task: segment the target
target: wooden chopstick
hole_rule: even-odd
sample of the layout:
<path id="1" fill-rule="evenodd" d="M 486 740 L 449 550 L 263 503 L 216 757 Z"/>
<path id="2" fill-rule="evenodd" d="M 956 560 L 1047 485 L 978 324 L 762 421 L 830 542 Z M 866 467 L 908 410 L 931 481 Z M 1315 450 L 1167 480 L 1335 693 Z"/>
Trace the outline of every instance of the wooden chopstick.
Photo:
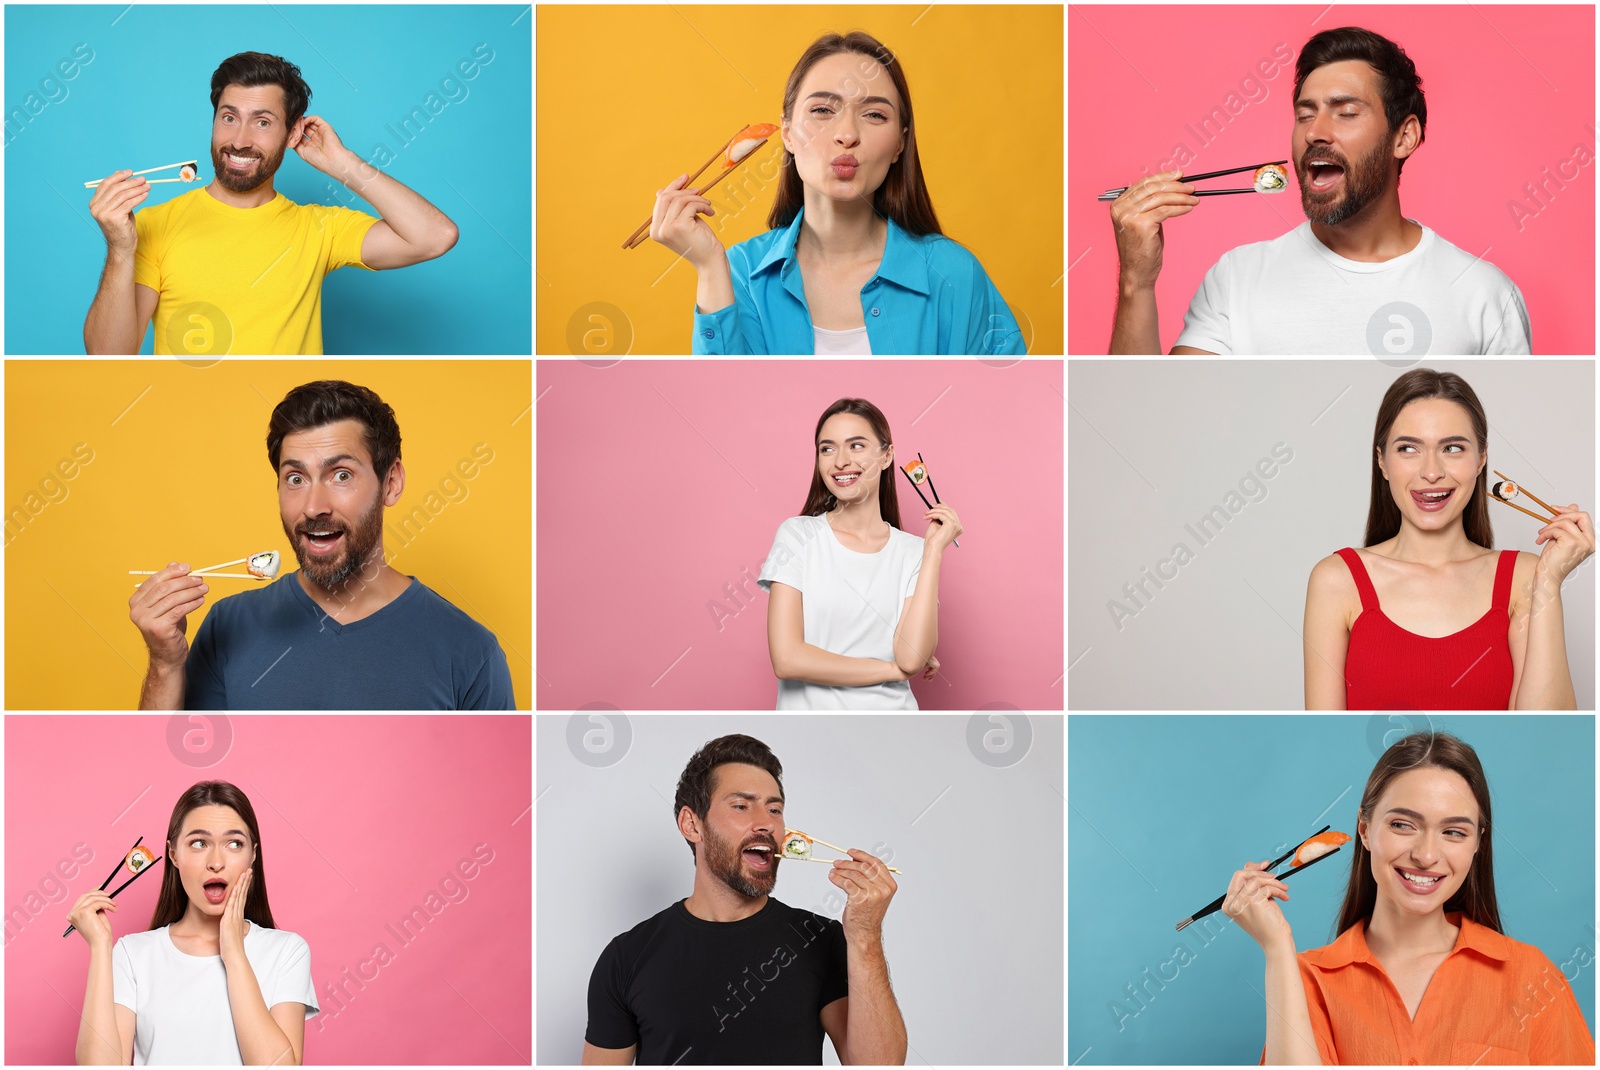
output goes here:
<path id="1" fill-rule="evenodd" d="M 1263 163 L 1243 167 L 1210 172 L 1192 176 L 1186 176 L 1180 175 L 1178 181 L 1186 183 L 1191 183 L 1211 178 L 1246 172 L 1253 172 L 1261 167 L 1273 164 L 1280 165 L 1288 163 L 1287 159 L 1278 161 L 1267 161 Z M 1125 186 L 1108 190 L 1100 196 L 1100 199 L 1114 199 L 1131 187 Z M 1245 192 L 1255 192 L 1253 188 L 1248 190 L 1238 190 L 1216 191 L 1220 193 Z M 1196 196 L 1203 195 L 1197 192 Z"/>
<path id="2" fill-rule="evenodd" d="M 732 166 L 725 169 L 718 176 L 705 186 L 695 190 L 696 195 L 702 196 L 730 174 L 736 170 L 752 157 L 770 139 L 764 138 L 744 157 Z M 646 222 L 641 230 L 637 232 L 632 244 L 624 248 L 631 248 L 636 247 L 648 238 L 648 229 L 650 220 Z"/>
<path id="3" fill-rule="evenodd" d="M 731 136 L 724 145 L 685 181 L 685 187 L 689 186 L 702 173 L 726 151 L 733 141 Z M 647 231 L 653 219 L 653 214 L 626 239 L 621 248 L 630 248 L 637 244 L 642 232 Z"/>
<path id="4" fill-rule="evenodd" d="M 1505 481 L 1515 483 L 1519 492 L 1526 495 L 1537 504 L 1549 511 L 1552 515 L 1548 518 L 1540 517 L 1540 519 L 1553 520 L 1559 518 L 1560 512 L 1534 495 L 1521 484 L 1500 473 L 1496 470 L 1491 470 Z M 1499 499 L 1505 504 L 1513 504 L 1503 499 Z M 1539 516 L 1524 509 L 1530 515 Z"/>

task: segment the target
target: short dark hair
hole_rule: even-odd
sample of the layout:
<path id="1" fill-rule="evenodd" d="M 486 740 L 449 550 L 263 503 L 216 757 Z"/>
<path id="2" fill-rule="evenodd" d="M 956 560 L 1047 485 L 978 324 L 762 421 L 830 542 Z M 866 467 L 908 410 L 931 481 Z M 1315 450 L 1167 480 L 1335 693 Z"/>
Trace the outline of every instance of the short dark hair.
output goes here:
<path id="1" fill-rule="evenodd" d="M 285 119 L 287 125 L 291 126 L 306 114 L 312 92 L 297 66 L 281 57 L 257 52 L 242 52 L 225 59 L 212 75 L 210 99 L 215 117 L 223 91 L 229 84 L 248 88 L 276 84 L 283 90 L 287 115 Z"/>
<path id="2" fill-rule="evenodd" d="M 374 470 L 381 481 L 401 454 L 401 435 L 394 412 L 376 393 L 365 387 L 338 380 L 322 380 L 294 387 L 275 408 L 270 418 L 267 445 L 270 463 L 277 473 L 283 439 L 290 433 L 309 430 L 347 419 L 357 420 L 365 426 L 365 444 L 371 456 Z"/>
<path id="3" fill-rule="evenodd" d="M 720 765 L 736 763 L 753 765 L 770 773 L 778 784 L 779 796 L 783 795 L 781 763 L 765 743 L 747 735 L 732 734 L 709 741 L 693 755 L 684 769 L 677 786 L 673 810 L 674 822 L 686 805 L 703 822 L 707 821 L 711 802 L 714 770 Z M 685 840 L 694 856 L 696 845 Z"/>
<path id="4" fill-rule="evenodd" d="M 1337 62 L 1355 60 L 1367 62 L 1378 73 L 1378 87 L 1383 99 L 1388 132 L 1393 135 L 1409 115 L 1416 115 L 1419 125 L 1418 147 L 1425 141 L 1427 114 L 1425 98 L 1415 64 L 1397 44 L 1371 31 L 1357 27 L 1342 27 L 1317 33 L 1302 48 L 1296 62 L 1296 77 L 1293 100 L 1298 101 L 1305 80 L 1316 68 Z M 1400 172 L 1407 160 L 1401 158 L 1398 162 Z"/>

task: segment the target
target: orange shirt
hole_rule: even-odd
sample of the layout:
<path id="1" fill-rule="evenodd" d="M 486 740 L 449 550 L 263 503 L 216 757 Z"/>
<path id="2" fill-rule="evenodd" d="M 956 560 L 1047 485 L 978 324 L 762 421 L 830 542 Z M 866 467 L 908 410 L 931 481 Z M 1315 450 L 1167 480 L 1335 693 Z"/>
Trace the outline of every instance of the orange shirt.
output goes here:
<path id="1" fill-rule="evenodd" d="M 1454 947 L 1434 973 L 1412 1020 L 1397 990 L 1365 941 L 1366 921 L 1358 921 L 1327 946 L 1298 954 L 1315 1041 L 1323 1064 L 1456 1065 L 1507 1065 L 1596 1064 L 1595 1044 L 1584 1017 L 1561 970 L 1539 950 L 1451 912 L 1445 917 L 1460 929 Z"/>

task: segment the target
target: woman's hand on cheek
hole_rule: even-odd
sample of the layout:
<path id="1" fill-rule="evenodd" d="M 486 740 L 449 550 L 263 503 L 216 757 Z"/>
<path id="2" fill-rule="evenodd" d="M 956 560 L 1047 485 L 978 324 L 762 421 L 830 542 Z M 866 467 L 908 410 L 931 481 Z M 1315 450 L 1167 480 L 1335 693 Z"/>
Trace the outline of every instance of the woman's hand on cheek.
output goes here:
<path id="1" fill-rule="evenodd" d="M 244 905 L 247 901 L 254 870 L 246 870 L 242 876 L 230 886 L 220 924 L 219 941 L 221 954 L 225 961 L 242 955 L 244 938 L 248 925 L 244 912 Z"/>

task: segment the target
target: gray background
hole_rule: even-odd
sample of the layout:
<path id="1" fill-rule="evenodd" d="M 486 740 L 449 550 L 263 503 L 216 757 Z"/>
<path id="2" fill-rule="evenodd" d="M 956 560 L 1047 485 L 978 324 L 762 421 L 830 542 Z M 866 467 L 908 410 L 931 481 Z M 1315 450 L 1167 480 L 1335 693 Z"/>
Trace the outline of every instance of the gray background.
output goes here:
<path id="1" fill-rule="evenodd" d="M 765 741 L 783 764 L 787 823 L 844 847 L 862 847 L 904 870 L 884 922 L 884 941 L 893 987 L 909 1036 L 908 1064 L 1063 1064 L 1064 718 L 1060 715 L 898 716 L 593 714 L 537 717 L 537 1060 L 539 1064 L 577 1062 L 582 1052 L 588 980 L 607 942 L 692 892 L 694 863 L 675 824 L 671 804 L 682 768 L 703 742 L 738 731 Z M 838 919 L 845 903 L 821 864 L 784 863 L 773 896 L 791 906 Z M 968 744 L 969 732 L 1004 732 L 1011 719 L 1010 750 L 995 736 L 1005 768 L 985 764 Z M 582 761 L 568 741 L 583 731 L 596 732 L 591 744 L 615 749 L 582 757 L 615 764 L 595 766 Z M 823 1042 L 825 1064 L 839 1065 L 830 1041 Z"/>
<path id="2" fill-rule="evenodd" d="M 1341 547 L 1362 545 L 1369 497 L 1371 436 L 1380 399 L 1393 381 L 1412 366 L 1459 373 L 1475 390 L 1489 419 L 1489 468 L 1504 472 L 1552 504 L 1572 502 L 1595 514 L 1594 361 L 1428 360 L 1388 364 L 1371 358 L 1346 361 L 1068 361 L 1068 709 L 1304 709 L 1302 618 L 1307 581 L 1314 563 Z M 1594 709 L 1594 557 L 1567 577 L 1562 589 L 1568 656 L 1579 709 Z M 1223 500 L 1280 441 L 1294 451 L 1264 488 L 1205 546 L 1185 529 Z M 1180 541 L 1196 555 L 1159 589 L 1147 583 L 1151 598 L 1118 632 L 1106 604 L 1114 598 L 1132 607 L 1121 590 L 1168 556 Z M 1491 502 L 1495 548 L 1538 552 L 1536 520 Z"/>

